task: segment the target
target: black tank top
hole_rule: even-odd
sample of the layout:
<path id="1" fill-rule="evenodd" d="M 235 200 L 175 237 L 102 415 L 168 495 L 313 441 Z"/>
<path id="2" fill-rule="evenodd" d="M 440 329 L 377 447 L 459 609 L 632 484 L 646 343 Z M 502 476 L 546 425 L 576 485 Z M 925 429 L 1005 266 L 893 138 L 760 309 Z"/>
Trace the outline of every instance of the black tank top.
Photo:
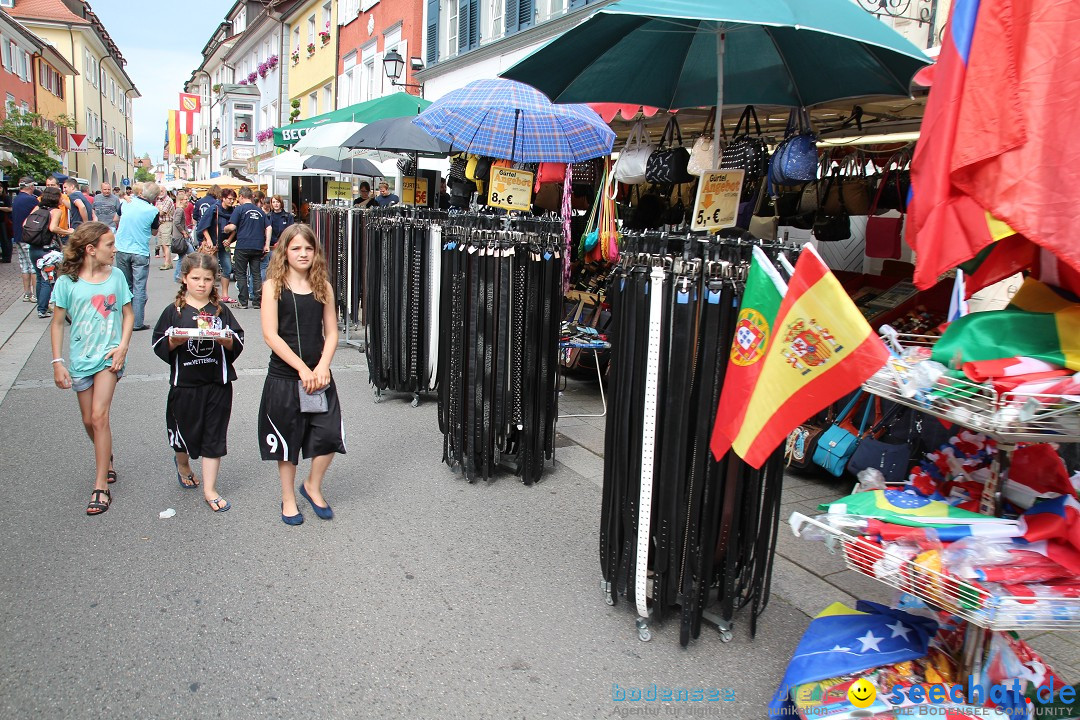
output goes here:
<path id="1" fill-rule="evenodd" d="M 324 305 L 315 299 L 314 293 L 294 294 L 289 288 L 283 288 L 278 303 L 278 333 L 292 351 L 298 354 L 309 368 L 314 368 L 320 360 L 324 342 L 322 322 Z M 276 377 L 298 379 L 299 373 L 272 351 L 267 374 Z"/>

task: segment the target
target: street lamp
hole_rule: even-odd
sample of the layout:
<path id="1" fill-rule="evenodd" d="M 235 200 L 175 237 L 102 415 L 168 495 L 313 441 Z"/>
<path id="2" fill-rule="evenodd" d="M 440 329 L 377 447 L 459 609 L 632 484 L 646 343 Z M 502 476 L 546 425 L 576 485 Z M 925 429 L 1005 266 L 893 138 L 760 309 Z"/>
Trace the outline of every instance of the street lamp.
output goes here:
<path id="1" fill-rule="evenodd" d="M 417 88 L 421 97 L 423 97 L 423 84 L 414 84 L 398 82 L 404 67 L 405 61 L 396 49 L 392 49 L 383 58 L 384 71 L 387 77 L 391 81 L 391 85 L 409 88 Z M 424 66 L 422 60 L 418 57 L 413 57 L 409 59 L 411 67 L 414 71 L 423 69 Z"/>
<path id="2" fill-rule="evenodd" d="M 215 147 L 220 147 L 220 137 L 221 135 L 219 127 L 215 126 L 212 132 L 212 139 Z"/>

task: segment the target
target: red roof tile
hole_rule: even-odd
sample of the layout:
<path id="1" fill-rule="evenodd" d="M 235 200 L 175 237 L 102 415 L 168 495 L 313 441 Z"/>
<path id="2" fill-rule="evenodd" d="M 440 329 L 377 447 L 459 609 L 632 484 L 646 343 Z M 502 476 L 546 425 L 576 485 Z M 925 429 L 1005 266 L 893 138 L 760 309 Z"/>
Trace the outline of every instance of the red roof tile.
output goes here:
<path id="1" fill-rule="evenodd" d="M 7 8 L 8 13 L 17 18 L 52 20 L 76 24 L 90 25 L 89 21 L 71 12 L 61 0 L 16 0 L 14 8 Z"/>

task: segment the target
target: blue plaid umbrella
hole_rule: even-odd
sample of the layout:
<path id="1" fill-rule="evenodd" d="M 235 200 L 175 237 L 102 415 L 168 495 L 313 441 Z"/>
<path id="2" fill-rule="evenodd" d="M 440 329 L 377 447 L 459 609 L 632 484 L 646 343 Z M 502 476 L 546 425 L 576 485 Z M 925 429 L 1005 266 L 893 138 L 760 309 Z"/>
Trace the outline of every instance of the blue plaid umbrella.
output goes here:
<path id="1" fill-rule="evenodd" d="M 519 162 L 543 162 L 574 163 L 610 154 L 615 134 L 594 111 L 584 105 L 555 105 L 544 95 L 528 85 L 503 79 L 482 79 L 452 91 L 419 114 L 413 121 L 431 135 L 450 144 L 454 150 Z"/>

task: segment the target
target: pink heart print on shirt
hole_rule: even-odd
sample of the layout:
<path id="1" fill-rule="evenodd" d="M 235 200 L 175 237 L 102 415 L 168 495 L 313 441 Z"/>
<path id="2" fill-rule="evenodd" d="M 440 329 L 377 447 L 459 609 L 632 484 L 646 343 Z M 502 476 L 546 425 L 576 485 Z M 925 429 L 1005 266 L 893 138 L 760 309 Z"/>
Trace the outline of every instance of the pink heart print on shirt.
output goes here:
<path id="1" fill-rule="evenodd" d="M 104 318 L 108 319 L 109 313 L 116 311 L 116 294 L 111 294 L 107 296 L 103 295 L 93 295 L 91 302 L 95 308 Z"/>

